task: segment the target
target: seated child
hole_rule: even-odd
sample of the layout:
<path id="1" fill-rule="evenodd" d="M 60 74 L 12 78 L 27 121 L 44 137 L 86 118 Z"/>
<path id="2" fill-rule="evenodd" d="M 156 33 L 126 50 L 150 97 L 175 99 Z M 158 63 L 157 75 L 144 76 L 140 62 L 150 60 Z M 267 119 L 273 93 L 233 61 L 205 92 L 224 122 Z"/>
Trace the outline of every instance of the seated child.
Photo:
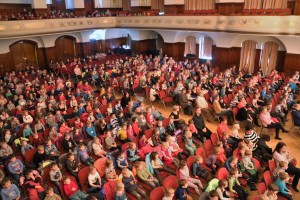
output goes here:
<path id="1" fill-rule="evenodd" d="M 193 200 L 193 198 L 188 194 L 190 194 L 188 188 L 187 190 L 188 186 L 188 181 L 184 179 L 180 179 L 178 182 L 178 186 L 175 192 L 175 196 L 176 200 Z"/>
<path id="2" fill-rule="evenodd" d="M 43 200 L 62 200 L 60 196 L 54 193 L 53 188 L 49 187 L 46 187 L 45 191 L 46 193 L 46 198 Z"/>
<path id="3" fill-rule="evenodd" d="M 173 188 L 167 188 L 166 187 L 164 196 L 162 200 L 173 200 L 175 192 Z"/>
<path id="4" fill-rule="evenodd" d="M 29 143 L 25 140 L 21 140 L 21 149 L 22 155 L 26 155 L 24 154 L 29 150 L 34 148 L 31 144 L 27 144 Z"/>
<path id="5" fill-rule="evenodd" d="M 66 177 L 63 177 L 63 187 L 65 195 L 71 200 L 83 200 L 88 197 L 88 194 L 85 193 L 80 190 L 79 189 L 76 183 L 72 181 L 71 180 L 68 176 L 64 176 Z"/>
<path id="6" fill-rule="evenodd" d="M 145 165 L 141 162 L 136 162 L 135 165 L 135 167 L 137 171 L 137 176 L 145 183 L 151 186 L 152 188 L 153 189 L 159 186 L 160 185 L 158 180 L 155 178 L 153 176 L 147 169 Z"/>
<path id="7" fill-rule="evenodd" d="M 139 160 L 140 158 L 141 157 L 137 154 L 138 152 L 138 150 L 136 150 L 136 144 L 132 142 L 131 142 L 128 149 L 127 150 L 127 156 L 129 160 L 133 162 Z"/>
<path id="8" fill-rule="evenodd" d="M 180 166 L 180 162 L 177 158 L 173 157 L 168 144 L 167 142 L 163 142 L 161 146 L 161 149 L 163 157 L 162 158 L 163 162 L 167 164 L 167 165 L 172 163 L 175 164 L 176 167 L 179 167 Z"/>
<path id="9" fill-rule="evenodd" d="M 277 167 L 273 170 L 273 174 L 272 174 L 274 182 L 275 181 L 279 178 L 278 177 L 280 172 L 285 172 L 288 168 L 288 164 L 284 161 L 280 161 Z"/>
<path id="10" fill-rule="evenodd" d="M 119 169 L 124 170 L 122 169 L 127 168 L 131 169 L 132 167 L 130 163 L 129 164 L 126 158 L 125 153 L 124 151 L 120 151 L 119 154 L 119 155 L 116 162 L 117 162 L 117 165 Z"/>
<path id="11" fill-rule="evenodd" d="M 11 174 L 14 179 L 18 182 L 20 182 L 20 179 L 22 175 L 24 169 L 24 165 L 20 160 L 15 157 L 15 155 L 11 155 L 10 160 L 9 158 L 8 169 L 9 173 Z"/>
<path id="12" fill-rule="evenodd" d="M 199 188 L 203 190 L 203 186 L 200 180 L 196 179 L 190 177 L 189 172 L 189 170 L 187 166 L 187 162 L 184 160 L 182 160 L 180 164 L 179 173 L 179 178 L 181 179 L 185 179 L 188 183 L 188 187 L 190 187 L 194 188 L 197 194 L 199 195 L 200 193 Z"/>
<path id="13" fill-rule="evenodd" d="M 254 162 L 252 158 L 252 151 L 248 150 L 246 150 L 244 155 L 241 161 L 241 163 L 246 172 L 249 174 L 252 181 L 253 182 L 258 179 L 258 172 L 256 166 L 255 167 Z M 255 188 L 254 189 L 255 191 Z"/>
<path id="14" fill-rule="evenodd" d="M 102 144 L 101 146 L 101 142 L 100 140 L 97 136 L 93 138 L 92 148 L 94 153 L 96 156 L 101 157 L 101 158 L 106 156 L 106 151 L 104 150 Z"/>
<path id="15" fill-rule="evenodd" d="M 154 173 L 158 179 L 161 184 L 163 183 L 160 173 L 160 171 L 165 171 L 171 174 L 175 175 L 177 174 L 163 164 L 161 160 L 160 160 L 157 152 L 152 152 L 150 156 L 150 159 L 151 165 L 153 169 Z"/>
<path id="16" fill-rule="evenodd" d="M 136 197 L 138 199 L 136 200 L 141 200 L 143 198 L 148 199 L 147 195 L 146 194 L 142 189 L 138 187 L 137 182 L 133 176 L 130 172 L 130 170 L 126 168 L 125 167 L 122 171 L 122 177 L 123 175 L 122 181 L 125 187 L 125 190 L 129 193 Z"/>
<path id="17" fill-rule="evenodd" d="M 214 147 L 213 151 L 212 152 L 208 157 L 206 160 L 206 164 L 211 170 L 214 175 L 219 167 L 219 165 L 217 161 L 217 157 L 220 151 L 218 147 Z"/>
<path id="18" fill-rule="evenodd" d="M 50 177 L 50 180 L 55 184 L 56 190 L 60 192 L 60 182 L 62 179 L 62 175 L 61 171 L 58 166 L 57 163 L 54 162 L 50 164 L 51 169 L 49 173 Z"/>
<path id="19" fill-rule="evenodd" d="M 284 172 L 280 172 L 278 177 L 275 183 L 275 184 L 278 188 L 278 196 L 284 197 L 285 198 L 289 200 L 292 200 L 293 199 L 292 192 L 286 187 L 286 183 L 289 181 L 289 177 L 288 173 Z"/>
<path id="20" fill-rule="evenodd" d="M 80 144 L 79 146 L 78 155 L 79 161 L 88 166 L 92 165 L 94 163 L 94 159 L 92 159 L 89 155 L 87 150 L 84 144 Z"/>
<path id="21" fill-rule="evenodd" d="M 211 178 L 210 174 L 207 170 L 202 167 L 203 159 L 201 156 L 195 156 L 195 159 L 193 164 L 192 165 L 192 173 L 194 177 L 195 175 L 195 178 L 199 178 L 199 177 L 204 179 L 206 180 L 210 180 Z"/>
<path id="22" fill-rule="evenodd" d="M 17 200 L 21 198 L 21 193 L 17 186 L 14 184 L 12 184 L 10 180 L 7 177 L 3 179 L 2 184 L 3 188 L 1 190 L 1 199 L 6 200 Z"/>
<path id="23" fill-rule="evenodd" d="M 175 137 L 173 136 L 168 135 L 166 139 L 166 142 L 169 143 L 169 148 L 171 152 L 174 157 L 178 156 L 178 157 L 181 161 L 184 157 L 187 158 L 189 157 L 189 153 L 186 151 L 185 151 L 179 147 L 178 143 L 176 141 Z"/>
<path id="24" fill-rule="evenodd" d="M 185 146 L 188 150 L 190 154 L 191 155 L 195 155 L 196 150 L 196 146 L 195 145 L 193 142 L 192 134 L 188 129 L 185 134 Z"/>
<path id="25" fill-rule="evenodd" d="M 106 162 L 106 167 L 105 172 L 107 181 L 108 180 L 115 180 L 119 177 L 118 176 L 116 172 L 114 167 L 113 160 L 109 159 L 107 159 Z"/>
<path id="26" fill-rule="evenodd" d="M 124 185 L 123 183 L 117 182 L 116 187 L 116 191 L 115 193 L 114 200 L 127 200 L 127 197 L 125 192 Z"/>
<path id="27" fill-rule="evenodd" d="M 233 168 L 230 173 L 229 180 L 228 178 L 229 186 L 229 191 L 233 193 L 238 195 L 238 199 L 245 200 L 247 199 L 248 195 L 247 193 L 240 184 L 238 180 L 239 174 L 239 172 L 237 168 Z"/>
<path id="28" fill-rule="evenodd" d="M 89 189 L 88 187 L 87 193 L 98 193 L 101 189 L 103 185 L 102 184 L 101 178 L 96 168 L 92 165 L 90 167 L 89 165 L 89 170 L 88 181 Z"/>

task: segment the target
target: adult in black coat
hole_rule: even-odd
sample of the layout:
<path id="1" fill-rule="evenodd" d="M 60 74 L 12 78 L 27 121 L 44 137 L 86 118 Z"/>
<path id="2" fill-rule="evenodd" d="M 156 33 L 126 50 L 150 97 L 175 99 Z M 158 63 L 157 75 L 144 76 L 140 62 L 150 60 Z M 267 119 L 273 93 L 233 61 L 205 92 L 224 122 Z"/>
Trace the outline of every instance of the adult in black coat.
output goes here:
<path id="1" fill-rule="evenodd" d="M 201 108 L 197 108 L 195 113 L 192 119 L 196 128 L 198 132 L 198 134 L 194 134 L 194 136 L 202 142 L 204 143 L 204 137 L 209 140 L 212 133 L 207 127 L 206 127 L 204 118 L 203 117 L 201 114 Z"/>

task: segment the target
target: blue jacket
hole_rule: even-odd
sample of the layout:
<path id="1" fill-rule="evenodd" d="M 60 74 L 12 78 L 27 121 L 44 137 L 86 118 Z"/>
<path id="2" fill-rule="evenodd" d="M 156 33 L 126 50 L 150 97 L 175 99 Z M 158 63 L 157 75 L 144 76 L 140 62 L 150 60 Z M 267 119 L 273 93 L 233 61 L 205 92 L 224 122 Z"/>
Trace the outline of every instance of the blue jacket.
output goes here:
<path id="1" fill-rule="evenodd" d="M 86 127 L 86 131 L 89 137 L 94 138 L 96 135 L 96 131 L 94 126 L 90 126 L 92 127 Z"/>
<path id="2" fill-rule="evenodd" d="M 288 188 L 286 187 L 286 183 L 279 178 L 278 177 L 275 183 L 275 184 L 278 188 L 278 192 L 280 192 L 284 194 L 288 194 Z"/>
<path id="3" fill-rule="evenodd" d="M 293 109 L 291 113 L 293 118 L 294 124 L 296 126 L 300 126 L 300 111 L 294 110 Z"/>
<path id="4" fill-rule="evenodd" d="M 187 197 L 183 195 L 185 194 L 189 194 L 189 192 L 187 188 L 183 188 L 180 186 L 176 189 L 175 194 L 176 200 L 186 200 L 187 198 Z"/>

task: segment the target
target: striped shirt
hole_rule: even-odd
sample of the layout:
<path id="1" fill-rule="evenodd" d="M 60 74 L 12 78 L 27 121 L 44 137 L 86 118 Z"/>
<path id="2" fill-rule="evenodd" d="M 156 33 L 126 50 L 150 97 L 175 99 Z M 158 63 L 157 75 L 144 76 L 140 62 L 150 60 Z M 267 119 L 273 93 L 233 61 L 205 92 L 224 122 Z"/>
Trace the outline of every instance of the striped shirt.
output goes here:
<path id="1" fill-rule="evenodd" d="M 257 144 L 259 137 L 255 131 L 251 130 L 252 131 L 247 134 L 246 132 L 244 135 L 244 139 L 249 139 L 253 144 L 253 151 L 257 149 Z"/>

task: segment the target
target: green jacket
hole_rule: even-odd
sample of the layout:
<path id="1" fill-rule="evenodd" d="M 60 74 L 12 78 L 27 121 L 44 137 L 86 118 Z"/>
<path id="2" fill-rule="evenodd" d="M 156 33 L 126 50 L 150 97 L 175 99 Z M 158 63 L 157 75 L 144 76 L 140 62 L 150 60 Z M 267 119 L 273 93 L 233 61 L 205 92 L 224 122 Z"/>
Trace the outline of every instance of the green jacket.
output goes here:
<path id="1" fill-rule="evenodd" d="M 152 174 L 145 168 L 144 168 L 140 170 L 137 170 L 137 174 L 139 178 L 143 181 L 149 181 L 150 177 L 152 177 Z"/>

